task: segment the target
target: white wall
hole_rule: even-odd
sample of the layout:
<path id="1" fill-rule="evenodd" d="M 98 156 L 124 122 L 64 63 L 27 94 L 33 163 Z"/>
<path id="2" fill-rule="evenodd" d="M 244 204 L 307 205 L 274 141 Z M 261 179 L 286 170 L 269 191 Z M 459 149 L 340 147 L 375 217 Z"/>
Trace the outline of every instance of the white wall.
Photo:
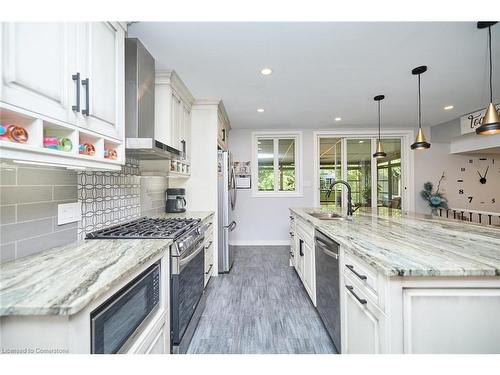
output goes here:
<path id="1" fill-rule="evenodd" d="M 500 212 L 500 175 L 498 171 L 498 167 L 494 168 L 490 165 L 486 184 L 480 184 L 477 170 L 484 175 L 486 165 L 495 155 L 474 155 L 450 154 L 450 143 L 431 142 L 431 149 L 415 152 L 414 159 L 415 203 L 415 212 L 429 213 L 430 209 L 427 202 L 420 197 L 420 192 L 423 188 L 424 183 L 430 181 L 436 186 L 444 171 L 445 175 L 440 189 L 448 200 L 449 207 L 454 208 L 493 212 Z M 481 164 L 478 157 L 485 157 L 490 158 L 485 164 Z M 474 196 L 473 201 L 469 204 L 466 196 Z M 463 189 L 465 193 L 459 196 L 457 189 Z M 496 156 L 496 163 L 500 162 L 500 154 Z M 463 179 L 464 183 L 457 183 L 457 179 Z M 492 204 L 491 199 L 496 197 L 496 203 Z M 467 172 L 460 172 L 462 167 L 466 168 Z M 468 163 L 471 158 L 474 164 Z"/>
<path id="2" fill-rule="evenodd" d="M 303 179 L 303 197 L 252 197 L 251 189 L 238 189 L 236 208 L 234 212 L 234 219 L 237 223 L 237 227 L 231 234 L 231 244 L 289 244 L 289 207 L 313 207 L 313 193 L 312 189 L 313 181 L 313 131 L 303 131 L 303 165 L 302 169 Z M 234 161 L 252 161 L 252 129 L 233 129 L 230 133 L 230 150 L 233 155 Z M 266 131 L 272 132 L 268 128 Z"/>

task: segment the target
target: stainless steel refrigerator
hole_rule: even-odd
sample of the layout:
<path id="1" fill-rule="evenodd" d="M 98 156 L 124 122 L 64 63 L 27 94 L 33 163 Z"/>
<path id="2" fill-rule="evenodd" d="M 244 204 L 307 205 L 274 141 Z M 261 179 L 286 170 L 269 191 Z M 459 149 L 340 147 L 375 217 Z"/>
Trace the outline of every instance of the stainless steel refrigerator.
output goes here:
<path id="1" fill-rule="evenodd" d="M 235 173 L 231 154 L 227 151 L 218 150 L 218 155 L 218 273 L 228 273 L 233 265 L 234 259 L 233 248 L 229 244 L 229 233 L 236 228 L 236 222 L 232 220 L 234 211 L 236 204 L 236 188 Z"/>

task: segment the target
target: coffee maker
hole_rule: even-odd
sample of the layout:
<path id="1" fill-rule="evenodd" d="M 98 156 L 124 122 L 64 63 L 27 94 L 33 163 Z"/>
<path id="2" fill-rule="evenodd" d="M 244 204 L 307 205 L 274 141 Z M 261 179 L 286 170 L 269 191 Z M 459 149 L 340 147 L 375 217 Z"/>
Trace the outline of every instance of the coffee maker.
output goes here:
<path id="1" fill-rule="evenodd" d="M 166 191 L 166 213 L 181 213 L 186 211 L 185 189 L 181 188 L 168 188 Z"/>

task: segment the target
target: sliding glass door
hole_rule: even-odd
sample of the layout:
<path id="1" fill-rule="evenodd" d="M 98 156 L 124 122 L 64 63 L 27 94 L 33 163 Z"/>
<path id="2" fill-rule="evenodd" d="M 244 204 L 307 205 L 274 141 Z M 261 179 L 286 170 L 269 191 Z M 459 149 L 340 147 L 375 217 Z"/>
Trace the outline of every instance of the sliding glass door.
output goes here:
<path id="1" fill-rule="evenodd" d="M 355 207 L 372 207 L 372 202 L 371 193 L 372 189 L 371 182 L 371 161 L 372 157 L 371 144 L 371 140 L 367 138 L 365 139 L 347 139 L 346 142 L 347 147 L 346 152 L 346 170 L 347 182 L 350 184 L 352 192 L 352 202 Z"/>
<path id="2" fill-rule="evenodd" d="M 401 209 L 402 186 L 401 173 L 401 139 L 383 139 L 382 142 L 384 150 L 388 157 L 377 159 L 377 178 L 378 182 L 377 187 L 377 207 L 382 208 Z"/>
<path id="3" fill-rule="evenodd" d="M 342 184 L 338 184 L 331 190 L 332 182 L 340 179 L 348 182 L 352 190 L 352 199 L 354 207 L 361 207 L 385 209 L 402 209 L 402 191 L 401 138 L 392 138 L 382 139 L 383 146 L 387 156 L 383 158 L 375 159 L 371 156 L 375 152 L 376 142 L 376 137 L 343 137 L 319 136 L 318 140 L 319 180 L 319 206 L 326 208 L 342 208 L 346 203 L 347 196 L 345 188 Z"/>
<path id="4" fill-rule="evenodd" d="M 326 208 L 342 207 L 342 187 L 337 184 L 331 192 L 329 189 L 334 180 L 342 179 L 342 166 L 341 162 L 342 158 L 342 138 L 321 138 L 319 144 L 319 188 L 320 206 Z"/>

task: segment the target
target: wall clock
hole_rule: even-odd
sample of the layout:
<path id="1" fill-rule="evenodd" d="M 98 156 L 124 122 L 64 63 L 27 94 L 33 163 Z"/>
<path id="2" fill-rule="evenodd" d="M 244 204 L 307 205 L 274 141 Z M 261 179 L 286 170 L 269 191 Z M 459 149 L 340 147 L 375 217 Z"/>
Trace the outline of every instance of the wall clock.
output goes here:
<path id="1" fill-rule="evenodd" d="M 497 161 L 494 157 L 473 156 L 475 157 L 467 157 L 457 173 L 456 188 L 455 192 L 450 192 L 454 197 L 461 208 L 481 211 L 498 212 L 499 208 L 498 203 L 500 199 L 500 157 Z"/>

